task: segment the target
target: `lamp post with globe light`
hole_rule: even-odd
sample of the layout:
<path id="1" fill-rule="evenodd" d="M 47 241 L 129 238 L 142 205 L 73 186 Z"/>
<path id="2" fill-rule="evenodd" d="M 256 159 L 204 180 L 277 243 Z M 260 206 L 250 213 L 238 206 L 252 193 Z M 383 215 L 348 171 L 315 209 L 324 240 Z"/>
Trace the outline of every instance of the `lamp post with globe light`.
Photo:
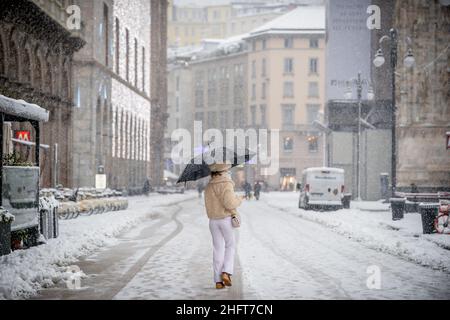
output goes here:
<path id="1" fill-rule="evenodd" d="M 347 81 L 347 88 L 345 94 L 344 94 L 346 99 L 352 99 L 352 90 L 351 85 L 355 86 L 357 91 L 358 111 L 358 127 L 357 142 L 356 163 L 357 167 L 356 170 L 357 172 L 356 177 L 357 193 L 356 200 L 361 202 L 361 178 L 360 174 L 361 170 L 361 158 L 360 154 L 361 148 L 361 134 L 362 130 L 361 126 L 362 122 L 362 93 L 364 85 L 368 87 L 367 94 L 367 100 L 374 100 L 374 93 L 370 81 L 361 78 L 361 72 L 359 72 L 357 78 Z"/>
<path id="2" fill-rule="evenodd" d="M 398 62 L 398 45 L 399 41 L 398 37 L 398 33 L 396 29 L 391 29 L 388 35 L 381 37 L 379 42 L 380 46 L 373 61 L 375 67 L 379 68 L 385 64 L 385 58 L 381 47 L 384 41 L 390 41 L 390 72 L 391 78 L 392 98 L 392 143 L 391 166 L 391 197 L 395 197 L 395 195 L 397 184 L 397 174 L 396 170 L 397 162 L 397 152 L 396 129 L 397 116 L 396 95 L 396 69 Z M 411 47 L 411 39 L 406 36 L 405 41 L 408 47 L 406 56 L 404 58 L 403 62 L 405 67 L 412 68 L 415 64 L 415 59 Z"/>

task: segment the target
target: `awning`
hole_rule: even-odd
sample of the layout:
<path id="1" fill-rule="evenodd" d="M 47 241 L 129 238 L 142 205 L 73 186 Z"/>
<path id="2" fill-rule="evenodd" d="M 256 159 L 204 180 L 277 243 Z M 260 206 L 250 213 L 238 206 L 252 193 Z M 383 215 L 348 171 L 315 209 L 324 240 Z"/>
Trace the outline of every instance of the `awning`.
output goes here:
<path id="1" fill-rule="evenodd" d="M 49 112 L 43 108 L 37 105 L 28 103 L 22 100 L 17 100 L 0 95 L 0 112 L 5 114 L 5 121 L 30 121 L 47 122 L 49 119 Z"/>

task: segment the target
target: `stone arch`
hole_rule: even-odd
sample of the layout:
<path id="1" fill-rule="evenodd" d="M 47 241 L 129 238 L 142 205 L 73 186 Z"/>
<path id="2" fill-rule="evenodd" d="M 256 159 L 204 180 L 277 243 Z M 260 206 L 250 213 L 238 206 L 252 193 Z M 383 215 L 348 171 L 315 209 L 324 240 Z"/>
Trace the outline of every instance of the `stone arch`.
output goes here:
<path id="1" fill-rule="evenodd" d="M 8 76 L 11 80 L 15 81 L 19 80 L 19 68 L 20 64 L 19 59 L 19 52 L 17 42 L 13 37 L 10 37 L 9 40 L 8 47 L 9 45 L 9 50 L 7 60 L 8 58 L 7 66 L 8 64 Z"/>
<path id="2" fill-rule="evenodd" d="M 5 59 L 7 55 L 5 53 L 6 46 L 5 45 L 3 33 L 2 33 L 0 29 L 0 75 L 5 75 L 6 73 L 6 64 Z"/>
<path id="3" fill-rule="evenodd" d="M 52 94 L 53 94 L 54 90 L 53 89 L 53 72 L 52 68 L 51 57 L 48 55 L 44 61 L 45 66 L 44 79 L 43 84 L 45 85 L 42 87 L 46 88 L 47 93 Z"/>
<path id="4" fill-rule="evenodd" d="M 20 67 L 21 65 L 20 71 L 21 69 L 20 79 L 22 82 L 31 84 L 31 78 L 32 80 L 31 71 L 32 70 L 31 63 L 32 59 L 31 54 L 31 50 L 29 46 L 27 45 L 22 52 L 21 56 L 21 60 Z"/>
<path id="5" fill-rule="evenodd" d="M 33 87 L 34 87 L 40 91 L 42 90 L 43 84 L 43 56 L 41 51 L 39 47 L 35 48 L 33 56 L 34 60 L 32 66 L 33 64 L 33 73 L 32 71 L 33 76 L 32 83 Z"/>

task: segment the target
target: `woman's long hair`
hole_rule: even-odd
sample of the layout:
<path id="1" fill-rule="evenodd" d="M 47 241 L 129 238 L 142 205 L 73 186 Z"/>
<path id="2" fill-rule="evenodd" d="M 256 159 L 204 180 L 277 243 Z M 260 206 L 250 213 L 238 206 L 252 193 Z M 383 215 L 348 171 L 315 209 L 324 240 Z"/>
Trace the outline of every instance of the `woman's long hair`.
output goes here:
<path id="1" fill-rule="evenodd" d="M 211 172 L 211 177 L 213 178 L 221 175 L 227 171 L 221 171 L 219 172 Z"/>

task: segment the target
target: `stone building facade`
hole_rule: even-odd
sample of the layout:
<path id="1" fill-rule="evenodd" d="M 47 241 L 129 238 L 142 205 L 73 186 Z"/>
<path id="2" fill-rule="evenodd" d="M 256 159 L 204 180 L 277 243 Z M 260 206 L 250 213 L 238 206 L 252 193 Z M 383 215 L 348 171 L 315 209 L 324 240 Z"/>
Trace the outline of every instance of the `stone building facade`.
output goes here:
<path id="1" fill-rule="evenodd" d="M 420 191 L 450 190 L 450 151 L 446 147 L 446 132 L 450 131 L 450 56 L 449 52 L 450 34 L 450 5 L 444 1 L 435 0 L 431 1 L 407 0 L 409 1 L 396 1 L 395 6 L 394 25 L 398 29 L 400 37 L 410 36 L 412 40 L 412 48 L 416 61 L 415 67 L 410 70 L 405 69 L 400 61 L 398 70 L 401 76 L 397 78 L 397 105 L 399 109 L 397 130 L 398 134 L 398 190 L 409 190 L 412 183 L 416 184 Z M 405 55 L 407 48 L 403 42 L 399 48 L 399 61 Z"/>
<path id="2" fill-rule="evenodd" d="M 37 104 L 50 111 L 50 121 L 42 125 L 41 134 L 41 143 L 48 145 L 50 148 L 41 153 L 41 182 L 43 186 L 52 186 L 57 181 L 66 185 L 70 184 L 72 167 L 70 163 L 71 139 L 71 133 L 69 129 L 73 114 L 72 70 L 74 54 L 85 44 L 80 30 L 68 30 L 66 23 L 69 16 L 66 11 L 69 1 L 37 0 L 22 0 L 18 1 L 4 0 L 0 2 L 0 94 L 16 99 L 20 99 Z M 31 127 L 15 125 L 13 130 L 31 130 Z"/>
<path id="3" fill-rule="evenodd" d="M 107 184 L 110 188 L 133 190 L 141 190 L 145 180 L 149 174 L 150 148 L 150 114 L 151 110 L 150 89 L 150 1 L 80 1 L 87 44 L 74 58 L 74 70 L 73 85 L 75 109 L 72 123 L 73 147 L 71 160 L 73 169 L 72 186 L 94 186 L 96 173 L 103 170 L 107 176 Z"/>
<path id="4" fill-rule="evenodd" d="M 193 147 L 200 148 L 194 145 L 194 121 L 201 121 L 203 133 L 209 129 L 245 129 L 247 125 L 247 88 L 248 68 L 247 45 L 242 39 L 236 39 L 226 45 L 220 45 L 209 49 L 178 56 L 172 59 L 169 66 L 168 84 L 169 100 L 169 110 L 168 129 L 166 133 L 165 159 L 166 169 L 179 175 L 184 167 L 183 165 L 175 165 L 171 156 L 171 150 L 173 146 L 171 135 L 175 129 L 187 129 L 191 134 Z M 232 51 L 225 50 L 229 46 L 233 47 Z"/>
<path id="5" fill-rule="evenodd" d="M 174 145 L 171 140 L 172 133 L 179 128 L 188 129 L 192 128 L 193 121 L 194 117 L 192 112 L 186 112 L 186 110 L 190 110 L 192 101 L 191 87 L 192 81 L 192 73 L 190 64 L 183 61 L 174 61 L 169 64 L 168 77 L 168 114 L 170 115 L 168 119 L 168 124 L 165 136 L 165 169 L 178 175 L 180 175 L 183 167 L 174 163 L 173 159 L 171 159 L 171 151 Z"/>
<path id="6" fill-rule="evenodd" d="M 200 45 L 203 39 L 223 39 L 247 33 L 260 26 L 292 10 L 298 6 L 309 5 L 319 5 L 323 4 L 323 0 L 296 0 L 282 1 L 262 0 L 254 1 L 250 0 L 234 1 L 229 0 L 199 1 L 199 0 L 181 3 L 176 0 L 170 0 L 168 10 L 168 46 L 172 48 L 188 46 L 193 46 Z"/>
<path id="7" fill-rule="evenodd" d="M 325 99 L 325 22 L 324 7 L 306 7 L 293 10 L 246 35 L 238 36 L 212 43 L 205 41 L 203 50 L 178 55 L 179 64 L 169 70 L 169 95 L 173 95 L 170 105 L 170 128 L 182 127 L 189 118 L 188 130 L 193 133 L 193 121 L 201 121 L 203 129 L 257 129 L 280 130 L 280 153 L 272 156 L 280 157 L 280 171 L 275 175 L 262 175 L 262 166 L 254 165 L 248 166 L 243 170 L 235 170 L 235 180 L 239 185 L 246 179 L 250 182 L 263 179 L 273 189 L 292 189 L 300 178 L 303 168 L 323 165 L 323 140 L 319 131 L 311 125 L 324 109 Z M 177 78 L 181 81 L 190 81 L 190 89 L 181 84 L 177 85 Z M 298 21 L 315 20 L 312 24 L 298 26 Z M 182 99 L 188 95 L 187 100 L 177 103 L 177 96 Z M 304 19 L 312 15 L 314 19 Z M 166 155 L 170 156 L 168 149 Z"/>
<path id="8" fill-rule="evenodd" d="M 255 179 L 267 182 L 270 187 L 283 190 L 294 190 L 296 184 L 301 180 L 302 170 L 311 167 L 319 167 L 323 165 L 324 149 L 324 141 L 322 133 L 313 126 L 314 121 L 318 119 L 323 112 L 325 104 L 325 6 L 307 6 L 298 8 L 252 31 L 246 39 L 249 45 L 248 62 L 249 67 L 247 104 L 248 108 L 248 126 L 253 127 L 261 127 L 280 131 L 279 173 L 275 175 L 265 175 L 255 174 Z"/>

